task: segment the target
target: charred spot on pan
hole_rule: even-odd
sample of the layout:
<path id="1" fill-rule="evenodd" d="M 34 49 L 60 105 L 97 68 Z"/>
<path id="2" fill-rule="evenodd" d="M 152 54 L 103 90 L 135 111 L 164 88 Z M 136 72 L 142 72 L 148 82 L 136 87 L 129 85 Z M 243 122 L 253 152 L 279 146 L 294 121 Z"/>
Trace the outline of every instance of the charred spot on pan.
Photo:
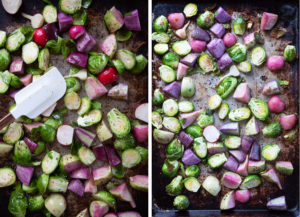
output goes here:
<path id="1" fill-rule="evenodd" d="M 265 81 L 269 78 L 267 76 L 263 75 L 259 78 L 263 81 Z"/>

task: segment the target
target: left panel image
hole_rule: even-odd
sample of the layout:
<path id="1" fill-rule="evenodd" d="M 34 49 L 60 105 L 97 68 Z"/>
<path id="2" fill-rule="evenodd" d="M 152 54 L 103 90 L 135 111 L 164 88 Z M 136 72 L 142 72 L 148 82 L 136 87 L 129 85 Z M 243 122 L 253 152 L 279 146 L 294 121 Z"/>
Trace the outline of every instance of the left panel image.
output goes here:
<path id="1" fill-rule="evenodd" d="M 148 58 L 148 2 L 136 0 L 58 0 L 2 0 L 0 7 L 0 198 L 0 208 L 1 216 L 62 217 L 105 217 L 148 216 Z"/>

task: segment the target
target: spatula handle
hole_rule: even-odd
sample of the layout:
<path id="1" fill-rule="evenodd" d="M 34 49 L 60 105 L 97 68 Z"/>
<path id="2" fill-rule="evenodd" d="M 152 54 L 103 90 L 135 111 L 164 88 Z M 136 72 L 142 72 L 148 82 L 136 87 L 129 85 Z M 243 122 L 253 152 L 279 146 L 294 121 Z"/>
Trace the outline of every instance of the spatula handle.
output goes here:
<path id="1" fill-rule="evenodd" d="M 11 113 L 9 113 L 0 120 L 0 130 L 6 126 L 14 121 L 15 119 Z"/>

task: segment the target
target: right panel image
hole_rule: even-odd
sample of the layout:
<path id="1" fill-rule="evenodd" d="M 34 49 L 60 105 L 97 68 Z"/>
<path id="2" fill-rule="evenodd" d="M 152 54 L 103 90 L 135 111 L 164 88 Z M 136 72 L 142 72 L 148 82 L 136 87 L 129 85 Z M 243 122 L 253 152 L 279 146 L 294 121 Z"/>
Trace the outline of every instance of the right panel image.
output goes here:
<path id="1" fill-rule="evenodd" d="M 200 1 L 191 2 L 183 1 L 153 0 L 152 13 L 152 121 L 152 195 L 153 199 L 152 215 L 156 217 L 181 216 L 285 216 L 299 216 L 299 103 L 299 1 L 238 1 Z"/>

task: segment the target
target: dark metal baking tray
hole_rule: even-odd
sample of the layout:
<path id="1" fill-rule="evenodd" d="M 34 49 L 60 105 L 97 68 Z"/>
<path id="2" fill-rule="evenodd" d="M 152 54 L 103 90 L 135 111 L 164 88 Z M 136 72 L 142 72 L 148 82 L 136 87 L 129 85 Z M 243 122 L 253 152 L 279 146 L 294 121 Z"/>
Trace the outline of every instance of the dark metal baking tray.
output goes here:
<path id="1" fill-rule="evenodd" d="M 125 1 L 115 0 L 94 0 L 91 6 L 88 10 L 88 15 L 86 28 L 96 39 L 98 43 L 102 42 L 104 38 L 108 33 L 103 22 L 103 17 L 105 12 L 115 5 L 123 14 L 137 8 L 139 11 L 142 28 L 142 32 L 134 32 L 132 39 L 126 42 L 118 44 L 118 48 L 125 48 L 137 53 L 143 53 L 147 58 L 148 54 L 147 38 L 148 32 L 148 7 L 147 0 L 129 0 Z M 128 101 L 113 100 L 105 96 L 98 99 L 102 104 L 103 117 L 111 108 L 116 107 L 126 114 L 133 120 L 135 108 L 141 103 L 148 101 L 148 90 L 147 92 L 148 83 L 147 68 L 144 72 L 137 76 L 133 75 L 128 72 L 118 78 L 118 82 L 124 82 L 129 84 L 129 97 Z M 46 4 L 41 0 L 23 0 L 23 3 L 18 13 L 12 16 L 6 13 L 0 2 L 0 29 L 9 33 L 20 26 L 31 23 L 21 16 L 21 11 L 30 14 L 41 13 L 43 8 Z M 80 197 L 71 192 L 64 194 L 67 201 L 67 209 L 63 216 L 66 217 L 74 217 L 82 210 L 87 207 L 93 199 L 90 195 L 85 195 L 84 197 Z M 148 216 L 148 198 L 147 194 L 140 191 L 132 190 L 133 196 L 136 202 L 137 206 L 136 210 L 143 216 Z M 0 189 L 0 217 L 6 217 L 12 216 L 7 210 L 9 197 L 12 188 L 8 188 Z M 60 71 L 65 75 L 69 73 L 70 65 L 64 60 L 62 56 L 51 55 L 51 64 L 57 66 Z M 0 95 L 0 117 L 3 117 L 8 111 L 9 107 L 13 101 L 8 95 Z M 147 164 L 133 169 L 127 170 L 128 177 L 137 174 L 147 174 Z M 56 142 L 49 147 L 64 154 L 70 152 L 69 148 L 63 147 Z M 0 167 L 6 166 L 10 166 L 14 167 L 11 156 L 4 158 L 0 158 Z M 118 211 L 133 210 L 127 202 L 118 201 Z M 66 116 L 65 123 L 69 123 L 76 120 L 76 112 L 69 112 Z M 28 212 L 27 216 L 36 217 L 45 215 L 37 213 L 33 214 Z M 97 161 L 92 167 L 101 166 L 101 162 Z M 83 87 L 79 95 L 83 96 L 86 95 Z M 14 53 L 14 57 L 19 56 L 20 58 L 21 53 Z M 50 0 L 56 5 L 58 0 Z M 91 127 L 90 130 L 95 132 L 95 127 Z M 148 144 L 139 144 L 146 147 Z M 98 45 L 96 51 L 100 50 Z M 60 101 L 60 105 L 64 104 Z M 99 185 L 98 190 L 101 190 Z M 128 184 L 128 178 L 126 180 Z"/>
<path id="2" fill-rule="evenodd" d="M 165 152 L 166 146 L 153 142 L 152 148 L 153 152 L 152 164 L 153 166 L 153 216 L 159 217 L 166 216 L 232 216 L 236 217 L 247 216 L 258 216 L 262 217 L 269 216 L 299 216 L 299 146 L 298 139 L 293 143 L 285 142 L 281 137 L 276 141 L 284 146 L 278 159 L 292 160 L 295 169 L 293 175 L 285 178 L 280 177 L 282 183 L 284 187 L 281 192 L 276 186 L 266 182 L 259 188 L 252 190 L 252 197 L 248 204 L 238 204 L 234 211 L 224 212 L 219 211 L 220 195 L 224 195 L 226 190 L 223 189 L 217 198 L 208 195 L 202 188 L 198 193 L 182 192 L 189 197 L 191 204 L 188 211 L 175 211 L 173 205 L 173 197 L 167 196 L 165 192 L 165 186 L 171 181 L 161 173 L 161 167 L 165 158 Z M 287 34 L 282 38 L 269 40 L 271 34 L 265 33 L 266 43 L 265 45 L 268 55 L 281 55 L 286 44 L 290 43 L 296 45 L 299 54 L 299 1 L 286 0 L 260 1 L 256 0 L 248 1 L 239 1 L 233 0 L 215 1 L 201 0 L 203 1 L 173 0 L 153 0 L 153 19 L 160 15 L 167 15 L 173 12 L 182 12 L 185 5 L 190 2 L 196 3 L 200 13 L 206 8 L 212 8 L 212 6 L 221 6 L 231 14 L 234 12 L 238 12 L 246 18 L 254 21 L 253 31 L 259 28 L 260 20 L 259 15 L 264 11 L 275 13 L 279 15 L 277 26 L 282 26 L 288 30 Z M 299 114 L 299 63 L 297 59 L 292 65 L 287 64 L 282 72 L 276 74 L 280 79 L 289 80 L 291 86 L 288 88 L 284 88 L 282 96 L 287 104 L 287 113 L 295 112 Z M 198 74 L 193 76 L 196 80 L 196 87 L 197 93 L 192 99 L 197 110 L 205 107 L 207 98 L 213 91 L 217 78 L 212 78 L 208 75 L 202 75 Z M 263 83 L 274 77 L 265 66 L 260 68 L 256 68 L 248 75 L 242 75 L 250 85 L 252 92 L 252 96 L 261 97 L 261 91 Z M 280 195 L 285 195 L 287 200 L 288 210 L 281 212 L 278 211 L 274 212 L 266 209 L 266 201 Z M 153 89 L 162 87 L 163 85 L 159 78 L 158 68 L 161 64 L 161 60 L 153 53 Z M 275 140 L 266 140 L 260 137 L 261 144 L 269 144 L 265 142 L 274 141 Z M 200 180 L 204 179 L 207 173 L 204 171 L 200 173 Z M 238 103 L 229 100 L 230 106 L 234 106 Z M 218 171 L 216 176 L 220 178 L 221 173 Z"/>

